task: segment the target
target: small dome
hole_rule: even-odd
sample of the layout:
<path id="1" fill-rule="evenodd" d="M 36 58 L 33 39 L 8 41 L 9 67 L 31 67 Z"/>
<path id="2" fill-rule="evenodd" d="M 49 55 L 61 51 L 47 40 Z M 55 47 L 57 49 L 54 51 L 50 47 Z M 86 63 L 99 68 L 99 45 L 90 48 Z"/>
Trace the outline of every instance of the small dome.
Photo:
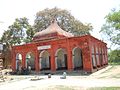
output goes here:
<path id="1" fill-rule="evenodd" d="M 52 20 L 50 27 L 49 25 L 47 29 L 46 27 L 46 29 L 36 33 L 33 38 L 34 41 L 36 38 L 38 39 L 42 37 L 45 37 L 46 35 L 50 36 L 52 36 L 48 34 L 54 34 L 55 33 L 61 36 L 70 37 L 72 37 L 75 36 L 71 33 L 65 31 L 60 28 L 57 23 L 55 19 L 53 22 Z M 47 37 L 47 38 L 48 38 L 49 37 Z"/>

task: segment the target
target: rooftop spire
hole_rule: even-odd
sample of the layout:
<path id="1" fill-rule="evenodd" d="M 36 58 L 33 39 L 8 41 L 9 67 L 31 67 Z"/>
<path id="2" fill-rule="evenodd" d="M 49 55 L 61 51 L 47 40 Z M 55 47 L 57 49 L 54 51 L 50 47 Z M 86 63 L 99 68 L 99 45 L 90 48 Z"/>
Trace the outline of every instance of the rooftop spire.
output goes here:
<path id="1" fill-rule="evenodd" d="M 51 23 L 56 23 L 57 22 L 56 18 L 53 18 L 51 21 Z"/>
<path id="2" fill-rule="evenodd" d="M 36 33 L 34 36 L 34 40 L 39 40 L 37 39 L 42 40 L 48 39 L 48 35 L 50 39 L 51 38 L 58 38 L 69 37 L 73 37 L 74 35 L 63 30 L 59 27 L 55 18 L 54 17 L 51 21 L 51 23 L 46 29 Z M 53 34 L 53 35 L 52 36 L 52 34 Z"/>

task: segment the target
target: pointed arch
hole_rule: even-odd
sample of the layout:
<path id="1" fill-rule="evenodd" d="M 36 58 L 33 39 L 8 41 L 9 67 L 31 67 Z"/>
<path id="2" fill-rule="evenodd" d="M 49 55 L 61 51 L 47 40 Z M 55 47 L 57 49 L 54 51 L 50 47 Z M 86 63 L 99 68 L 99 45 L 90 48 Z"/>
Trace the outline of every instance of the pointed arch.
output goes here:
<path id="1" fill-rule="evenodd" d="M 31 70 L 35 70 L 35 57 L 33 53 L 32 52 L 28 52 L 26 55 L 26 67 L 28 68 L 29 65 L 31 68 Z"/>
<path id="2" fill-rule="evenodd" d="M 43 70 L 50 70 L 51 67 L 50 62 L 50 55 L 48 51 L 45 50 L 43 51 L 39 54 L 39 59 L 40 69 Z"/>
<path id="3" fill-rule="evenodd" d="M 75 49 L 74 47 L 72 51 L 73 61 L 73 67 L 75 70 L 78 69 L 83 69 L 83 64 L 82 55 L 82 51 L 79 47 L 75 47 Z"/>
<path id="4" fill-rule="evenodd" d="M 18 53 L 16 55 L 16 70 L 20 69 L 18 68 L 21 67 L 22 67 L 22 54 Z"/>
<path id="5" fill-rule="evenodd" d="M 56 59 L 55 57 L 56 65 L 56 69 L 59 70 L 67 69 L 67 53 L 65 49 L 61 48 L 57 50 L 55 54 Z"/>

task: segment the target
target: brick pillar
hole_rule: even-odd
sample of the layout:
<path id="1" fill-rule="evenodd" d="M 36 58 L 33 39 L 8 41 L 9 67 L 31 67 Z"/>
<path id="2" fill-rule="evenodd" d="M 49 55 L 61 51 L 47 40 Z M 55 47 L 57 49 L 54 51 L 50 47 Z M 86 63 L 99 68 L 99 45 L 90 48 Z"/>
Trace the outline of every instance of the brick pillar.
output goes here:
<path id="1" fill-rule="evenodd" d="M 96 67 L 97 69 L 97 62 L 98 64 L 97 60 L 96 49 L 96 44 L 94 47 L 94 53 L 95 59 Z"/>
<path id="2" fill-rule="evenodd" d="M 98 62 L 99 61 L 98 65 L 101 66 L 100 61 L 101 63 L 100 58 L 100 46 L 98 44 L 98 54 L 99 57 L 98 60 L 99 58 Z"/>
<path id="3" fill-rule="evenodd" d="M 22 67 L 26 67 L 27 69 L 26 62 L 26 54 L 24 53 L 22 53 Z"/>
<path id="4" fill-rule="evenodd" d="M 66 46 L 67 50 L 67 63 L 68 69 L 69 71 L 73 70 L 72 55 L 72 51 L 70 47 L 70 42 L 68 38 L 67 41 L 67 46 L 66 44 L 67 48 Z"/>
<path id="5" fill-rule="evenodd" d="M 54 49 L 51 49 L 51 59 L 50 57 L 51 61 L 50 64 L 51 62 L 51 71 L 56 71 L 55 58 L 55 53 Z"/>
<path id="6" fill-rule="evenodd" d="M 102 51 L 102 67 L 104 64 L 104 55 L 103 46 L 101 47 Z"/>
<path id="7" fill-rule="evenodd" d="M 103 47 L 103 54 L 104 60 L 103 58 L 104 62 L 104 66 L 106 64 L 105 53 L 105 47 Z"/>
<path id="8" fill-rule="evenodd" d="M 107 50 L 105 45 L 105 59 L 106 63 L 104 64 L 107 64 Z"/>
<path id="9" fill-rule="evenodd" d="M 39 54 L 37 49 L 35 52 L 35 68 L 36 72 L 39 72 Z"/>
<path id="10" fill-rule="evenodd" d="M 68 70 L 70 71 L 73 70 L 73 66 L 72 59 L 72 51 L 68 49 L 67 52 L 68 53 L 67 56 Z"/>
<path id="11" fill-rule="evenodd" d="M 87 71 L 88 72 L 92 72 L 93 69 L 92 64 L 92 60 L 91 56 L 93 56 L 89 54 L 91 54 L 90 51 L 89 46 L 84 46 L 82 50 L 83 60 L 83 70 Z"/>
<path id="12" fill-rule="evenodd" d="M 105 50 L 106 60 L 106 64 L 108 64 L 108 57 L 107 50 L 107 46 L 105 46 Z"/>

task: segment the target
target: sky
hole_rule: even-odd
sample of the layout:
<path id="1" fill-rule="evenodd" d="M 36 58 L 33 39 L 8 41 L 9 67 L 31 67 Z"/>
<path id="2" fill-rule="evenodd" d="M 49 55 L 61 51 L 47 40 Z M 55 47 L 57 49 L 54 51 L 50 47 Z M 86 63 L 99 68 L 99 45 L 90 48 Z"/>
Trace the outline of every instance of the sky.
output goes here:
<path id="1" fill-rule="evenodd" d="M 79 20 L 83 23 L 91 23 L 94 29 L 93 30 L 91 33 L 93 36 L 99 39 L 103 39 L 101 34 L 99 34 L 99 32 L 101 28 L 101 26 L 105 23 L 105 19 L 104 19 L 107 14 L 114 8 L 118 8 L 120 5 L 120 0 L 0 0 L 0 35 L 2 35 L 5 29 L 6 31 L 8 27 L 9 26 L 14 22 L 15 18 L 27 17 L 28 18 L 31 25 L 33 25 L 36 13 L 41 10 L 45 9 L 46 8 L 52 8 L 57 7 L 63 9 L 65 9 L 71 12 L 71 13 L 75 18 Z"/>

